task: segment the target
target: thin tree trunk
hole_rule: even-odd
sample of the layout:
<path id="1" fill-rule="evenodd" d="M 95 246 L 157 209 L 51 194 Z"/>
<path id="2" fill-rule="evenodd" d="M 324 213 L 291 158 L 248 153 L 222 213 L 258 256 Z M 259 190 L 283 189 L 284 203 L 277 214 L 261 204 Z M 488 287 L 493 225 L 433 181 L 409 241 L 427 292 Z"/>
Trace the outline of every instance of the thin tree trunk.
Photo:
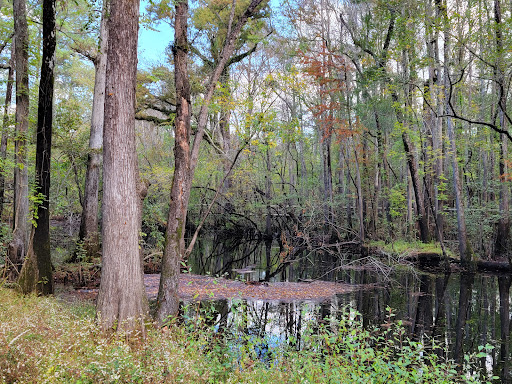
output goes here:
<path id="1" fill-rule="evenodd" d="M 219 122 L 219 129 L 221 134 L 222 140 L 222 149 L 224 153 L 223 160 L 224 174 L 228 174 L 228 171 L 231 167 L 231 162 L 229 157 L 231 150 L 231 137 L 229 129 L 229 122 L 231 114 L 229 103 L 223 103 L 221 114 Z M 223 75 L 221 77 L 221 83 L 226 96 L 227 97 L 231 96 L 229 69 L 225 68 Z M 224 192 L 228 191 L 231 187 L 232 183 L 232 179 L 229 175 L 224 181 L 222 188 Z"/>
<path id="2" fill-rule="evenodd" d="M 457 160 L 457 150 L 455 136 L 455 130 L 452 121 L 450 117 L 446 117 L 446 121 L 447 131 L 450 148 L 450 156 L 452 164 L 452 171 L 456 211 L 457 213 L 457 225 L 458 231 L 459 251 L 462 265 L 467 268 L 472 268 L 472 251 L 467 239 L 467 234 L 462 189 L 459 173 L 459 166 Z M 444 81 L 445 103 L 445 114 L 449 116 L 453 114 L 450 97 L 451 95 L 451 89 L 448 60 L 444 67 Z M 450 35 L 448 22 L 445 5 L 443 7 L 444 35 L 444 57 L 449 57 L 450 53 Z"/>
<path id="3" fill-rule="evenodd" d="M 8 139 L 9 117 L 9 110 L 12 100 L 12 93 L 14 80 L 15 58 L 14 39 L 11 45 L 11 57 L 9 63 L 8 76 L 7 81 L 3 120 L 2 127 L 2 132 L 0 144 L 0 159 L 2 166 L 0 174 L 0 219 L 3 215 L 5 198 L 5 163 L 7 159 L 7 145 Z"/>
<path id="4" fill-rule="evenodd" d="M 363 210 L 364 204 L 362 188 L 361 177 L 359 162 L 356 149 L 354 144 L 354 154 L 356 173 L 356 182 L 357 194 L 358 208 L 359 230 L 359 236 L 361 243 L 364 243 L 366 234 L 364 222 L 364 215 Z"/>
<path id="5" fill-rule="evenodd" d="M 497 225 L 497 234 L 495 247 L 495 251 L 498 256 L 504 254 L 509 250 L 510 242 L 510 226 L 509 203 L 509 189 L 507 160 L 508 156 L 507 139 L 504 134 L 500 134 L 500 158 L 499 162 L 500 180 L 500 201 L 499 208 L 500 218 Z M 501 14 L 501 7 L 500 0 L 494 0 L 494 6 L 496 45 L 497 54 L 495 75 L 498 92 L 498 109 L 499 125 L 502 130 L 506 130 L 505 117 L 506 100 L 503 55 L 503 46 Z M 508 258 L 512 263 L 512 257 Z"/>
<path id="6" fill-rule="evenodd" d="M 14 216 L 14 224 L 13 237 L 8 249 L 8 256 L 11 264 L 16 269 L 20 267 L 25 257 L 28 240 L 28 232 L 29 228 L 28 217 L 28 178 L 27 155 L 26 149 L 28 129 L 29 99 L 28 51 L 28 27 L 26 15 L 26 0 L 15 0 L 13 10 L 15 37 L 16 92 L 16 107 L 15 122 L 16 126 L 15 157 L 16 164 L 14 172 L 15 189 L 14 206 L 13 212 Z M 11 277 L 16 277 L 20 270 L 15 270 Z"/>
<path id="7" fill-rule="evenodd" d="M 103 139 L 105 91 L 108 39 L 107 20 L 109 13 L 109 8 L 110 0 L 104 0 L 100 30 L 100 46 L 95 62 L 95 80 L 91 122 L 91 127 L 89 143 L 89 150 L 85 183 L 83 208 L 79 233 L 79 240 L 84 243 L 82 244 L 86 259 L 90 260 L 94 257 L 98 256 L 100 249 L 100 244 L 98 222 L 98 208 L 99 204 L 98 193 L 101 167 Z"/>
<path id="8" fill-rule="evenodd" d="M 175 26 L 175 42 L 173 50 L 175 69 L 176 103 L 176 115 L 174 124 L 175 132 L 175 168 L 173 181 L 171 189 L 171 202 L 169 212 L 164 253 L 157 305 L 157 320 L 161 325 L 166 322 L 168 316 L 175 316 L 178 312 L 179 306 L 178 289 L 180 268 L 179 264 L 182 253 L 187 209 L 189 194 L 186 192 L 191 181 L 190 162 L 190 122 L 191 114 L 190 87 L 188 75 L 188 39 L 187 35 L 188 1 L 181 0 L 176 3 Z"/>
<path id="9" fill-rule="evenodd" d="M 438 89 L 440 72 L 438 43 L 439 37 L 439 29 L 436 24 L 439 19 L 439 11 L 436 7 L 436 18 L 432 14 L 432 9 L 431 0 L 426 0 L 427 13 L 427 53 L 429 60 L 428 71 L 429 75 L 428 82 L 428 91 L 426 95 L 429 105 L 426 109 L 425 115 L 428 122 L 428 127 L 432 140 L 432 160 L 434 177 L 433 178 L 433 193 L 430 195 L 433 197 L 434 213 L 437 227 L 438 241 L 443 242 L 444 224 L 442 211 L 443 209 L 443 200 L 439 199 L 439 187 L 442 181 L 443 167 L 442 125 L 442 119 L 438 117 L 442 113 Z"/>
<path id="10" fill-rule="evenodd" d="M 104 178 L 102 214 L 103 212 L 103 255 L 101 280 L 97 304 L 98 319 L 103 330 L 109 332 L 114 330 L 132 332 L 140 331 L 145 336 L 144 318 L 147 314 L 144 284 L 139 252 L 139 205 L 140 199 L 137 186 L 139 180 L 135 136 L 135 101 L 139 2 L 135 0 L 112 0 L 110 16 L 107 25 L 109 37 L 106 85 L 105 116 L 103 138 L 103 172 Z"/>

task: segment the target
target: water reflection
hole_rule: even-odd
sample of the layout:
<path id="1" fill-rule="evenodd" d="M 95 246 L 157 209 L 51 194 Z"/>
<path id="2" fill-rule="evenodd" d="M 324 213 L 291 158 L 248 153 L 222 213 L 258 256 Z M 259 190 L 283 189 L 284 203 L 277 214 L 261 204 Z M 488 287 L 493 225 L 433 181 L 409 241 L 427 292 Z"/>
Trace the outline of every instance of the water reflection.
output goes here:
<path id="1" fill-rule="evenodd" d="M 474 274 L 462 274 L 440 275 L 408 271 L 396 272 L 386 278 L 374 270 L 340 268 L 351 256 L 336 257 L 332 254 L 296 253 L 297 262 L 279 263 L 279 251 L 275 249 L 269 257 L 269 247 L 257 245 L 255 239 L 237 247 L 219 243 L 214 246 L 215 256 L 196 258 L 192 263 L 193 273 L 228 273 L 232 277 L 237 276 L 233 270 L 255 266 L 257 273 L 246 275 L 258 280 L 296 281 L 320 278 L 327 280 L 366 285 L 370 288 L 344 294 L 338 294 L 321 303 L 311 301 L 269 302 L 258 300 L 243 301 L 243 314 L 233 308 L 233 301 L 225 300 L 215 302 L 216 320 L 219 329 L 235 329 L 247 335 L 267 336 L 268 345 L 262 346 L 262 351 L 271 350 L 284 342 L 299 350 L 307 323 L 316 327 L 331 326 L 326 319 L 350 308 L 357 310 L 361 315 L 364 326 L 385 326 L 390 320 L 389 308 L 393 308 L 394 319 L 401 319 L 410 337 L 427 343 L 440 358 L 455 360 L 463 370 L 466 357 L 471 356 L 471 361 L 478 362 L 480 370 L 490 379 L 495 375 L 501 378 L 496 382 L 511 383 L 510 313 L 510 291 L 512 277 L 508 275 Z M 495 349 L 487 351 L 480 346 L 492 345 Z"/>

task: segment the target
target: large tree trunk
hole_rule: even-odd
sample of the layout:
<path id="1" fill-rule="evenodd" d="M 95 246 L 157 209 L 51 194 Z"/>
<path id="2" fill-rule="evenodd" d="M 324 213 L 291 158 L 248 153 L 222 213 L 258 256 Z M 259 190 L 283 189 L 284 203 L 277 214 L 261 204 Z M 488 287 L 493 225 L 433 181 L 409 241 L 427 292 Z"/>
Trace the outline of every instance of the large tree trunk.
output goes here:
<path id="1" fill-rule="evenodd" d="M 28 48 L 28 28 L 26 16 L 26 4 L 25 0 L 15 0 L 13 9 L 15 36 L 16 93 L 16 106 L 15 123 L 16 127 L 15 156 L 16 166 L 14 172 L 15 193 L 14 200 L 14 227 L 12 240 L 8 247 L 9 264 L 13 266 L 14 270 L 10 277 L 17 277 L 18 272 L 26 253 L 27 241 L 29 227 L 28 218 L 28 174 L 26 148 L 28 125 L 29 103 Z"/>
<path id="2" fill-rule="evenodd" d="M 35 194 L 38 204 L 36 208 L 35 221 L 26 258 L 18 282 L 21 290 L 25 293 L 36 291 L 41 294 L 53 294 L 53 283 L 50 244 L 50 209 L 49 205 L 51 153 L 53 106 L 55 55 L 56 45 L 55 14 L 55 0 L 43 0 L 43 51 L 39 89 L 38 112 L 36 143 L 36 187 Z"/>
<path id="3" fill-rule="evenodd" d="M 139 199 L 137 184 L 139 180 L 135 136 L 135 100 L 139 3 L 135 0 L 112 0 L 110 16 L 107 25 L 109 35 L 105 109 L 103 163 L 104 186 L 102 211 L 103 215 L 103 255 L 101 281 L 97 304 L 98 317 L 103 330 L 108 331 L 114 330 L 131 332 L 140 331 L 144 334 L 144 318 L 147 314 L 144 283 L 139 253 Z"/>
<path id="4" fill-rule="evenodd" d="M 174 123 L 175 133 L 175 168 L 173 181 L 171 189 L 171 200 L 166 233 L 166 237 L 157 304 L 157 320 L 160 324 L 164 324 L 169 316 L 175 316 L 178 312 L 179 306 L 178 289 L 180 268 L 179 264 L 184 246 L 184 235 L 186 218 L 192 175 L 190 171 L 190 122 L 191 116 L 190 87 L 188 75 L 188 42 L 187 35 L 188 1 L 181 0 L 176 3 L 175 26 L 175 41 L 173 50 L 175 69 L 176 103 L 176 115 Z"/>
<path id="5" fill-rule="evenodd" d="M 98 255 L 100 250 L 100 244 L 98 224 L 98 189 L 102 156 L 104 112 L 107 57 L 108 40 L 107 19 L 109 12 L 110 0 L 104 0 L 100 32 L 100 47 L 95 62 L 95 80 L 91 122 L 91 127 L 89 143 L 89 150 L 85 183 L 83 207 L 79 235 L 79 240 L 83 242 L 82 246 L 85 253 L 85 257 L 89 260 Z"/>
<path id="6" fill-rule="evenodd" d="M 14 39 L 11 45 L 11 57 L 9 63 L 8 74 L 4 107 L 4 112 L 2 126 L 2 133 L 0 143 L 0 159 L 1 163 L 0 178 L 0 218 L 2 217 L 4 208 L 5 196 L 5 164 L 7 157 L 7 144 L 8 138 L 9 116 L 9 110 L 12 100 L 12 93 L 14 80 L 15 60 Z"/>

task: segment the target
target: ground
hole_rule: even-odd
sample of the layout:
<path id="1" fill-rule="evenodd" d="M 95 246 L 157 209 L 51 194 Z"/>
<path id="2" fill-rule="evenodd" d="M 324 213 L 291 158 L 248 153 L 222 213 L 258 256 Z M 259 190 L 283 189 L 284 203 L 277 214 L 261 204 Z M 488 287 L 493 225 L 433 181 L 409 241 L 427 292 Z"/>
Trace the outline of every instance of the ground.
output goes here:
<path id="1" fill-rule="evenodd" d="M 337 293 L 346 293 L 363 288 L 358 286 L 332 282 L 316 281 L 308 283 L 292 283 L 288 282 L 260 283 L 247 282 L 185 273 L 180 276 L 179 296 L 184 300 L 227 299 L 231 298 L 250 299 L 256 299 L 274 301 L 311 300 L 321 301 L 328 298 Z M 157 295 L 160 275 L 154 274 L 146 274 L 144 279 L 149 299 L 155 299 Z M 66 290 L 64 295 L 84 299 L 95 299 L 98 289 L 80 289 L 75 291 Z"/>

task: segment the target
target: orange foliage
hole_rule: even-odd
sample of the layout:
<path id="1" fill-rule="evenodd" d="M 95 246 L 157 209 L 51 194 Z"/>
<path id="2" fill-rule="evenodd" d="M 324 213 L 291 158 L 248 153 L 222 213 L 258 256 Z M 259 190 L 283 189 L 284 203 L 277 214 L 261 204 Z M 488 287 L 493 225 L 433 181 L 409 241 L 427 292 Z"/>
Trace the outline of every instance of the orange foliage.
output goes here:
<path id="1" fill-rule="evenodd" d="M 311 50 L 299 52 L 305 73 L 310 76 L 319 87 L 319 102 L 311 107 L 312 114 L 318 122 L 324 139 L 335 134 L 339 141 L 351 136 L 359 130 L 360 126 L 358 121 L 354 124 L 350 125 L 347 118 L 342 118 L 341 111 L 345 110 L 345 106 L 342 102 L 345 94 L 349 91 L 349 87 L 347 83 L 348 75 L 353 69 L 343 55 L 330 51 L 324 41 L 320 52 L 315 52 Z"/>

